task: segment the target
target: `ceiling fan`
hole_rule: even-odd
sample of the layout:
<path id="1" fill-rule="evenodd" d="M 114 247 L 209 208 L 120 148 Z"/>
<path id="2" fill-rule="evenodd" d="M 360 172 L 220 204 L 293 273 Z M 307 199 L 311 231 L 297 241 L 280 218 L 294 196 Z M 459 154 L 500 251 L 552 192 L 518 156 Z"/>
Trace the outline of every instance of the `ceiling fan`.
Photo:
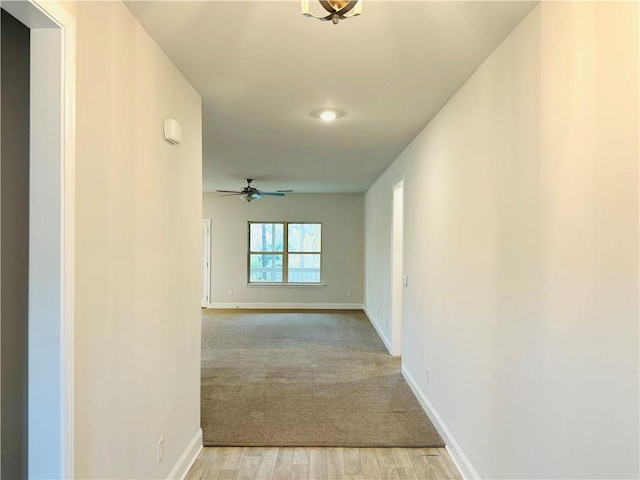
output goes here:
<path id="1" fill-rule="evenodd" d="M 224 194 L 220 196 L 235 196 L 239 195 L 244 201 L 250 202 L 256 199 L 260 199 L 264 196 L 276 196 L 281 197 L 285 196 L 285 193 L 290 193 L 294 190 L 279 190 L 276 192 L 267 192 L 261 191 L 251 186 L 253 179 L 246 179 L 247 184 L 242 190 L 238 191 L 216 190 L 218 192 Z"/>

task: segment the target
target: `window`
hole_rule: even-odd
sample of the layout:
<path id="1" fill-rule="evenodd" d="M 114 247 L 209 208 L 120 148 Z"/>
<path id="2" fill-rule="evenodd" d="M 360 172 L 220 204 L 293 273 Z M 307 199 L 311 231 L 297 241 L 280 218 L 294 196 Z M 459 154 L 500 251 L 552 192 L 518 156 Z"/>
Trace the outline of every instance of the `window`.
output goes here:
<path id="1" fill-rule="evenodd" d="M 321 233 L 322 225 L 318 223 L 301 223 L 277 222 L 271 223 L 249 222 L 249 240 L 248 269 L 249 283 L 311 284 L 321 283 Z"/>

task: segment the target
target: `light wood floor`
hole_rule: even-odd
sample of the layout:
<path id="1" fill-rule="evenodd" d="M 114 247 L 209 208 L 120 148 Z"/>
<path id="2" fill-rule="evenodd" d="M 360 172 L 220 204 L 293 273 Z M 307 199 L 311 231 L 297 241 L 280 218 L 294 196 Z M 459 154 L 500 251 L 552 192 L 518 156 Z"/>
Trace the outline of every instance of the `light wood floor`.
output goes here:
<path id="1" fill-rule="evenodd" d="M 207 447 L 203 449 L 187 476 L 186 480 L 206 479 L 243 480 L 402 480 L 406 479 L 421 480 L 462 479 L 445 448 L 255 448 Z"/>

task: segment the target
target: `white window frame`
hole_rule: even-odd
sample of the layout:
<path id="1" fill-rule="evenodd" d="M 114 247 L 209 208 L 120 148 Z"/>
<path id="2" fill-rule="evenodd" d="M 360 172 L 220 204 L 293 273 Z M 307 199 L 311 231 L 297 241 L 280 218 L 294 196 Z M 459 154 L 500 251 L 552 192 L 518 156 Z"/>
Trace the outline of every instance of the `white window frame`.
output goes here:
<path id="1" fill-rule="evenodd" d="M 322 251 L 323 245 L 323 222 L 283 221 L 249 221 L 247 229 L 247 285 L 256 286 L 314 286 L 323 285 L 323 255 Z M 320 281 L 316 282 L 288 282 L 288 273 L 289 255 L 299 255 L 306 254 L 320 255 Z M 251 224 L 274 224 L 283 226 L 283 251 L 251 251 Z M 291 225 L 320 225 L 320 241 L 321 249 L 317 252 L 307 252 L 289 251 L 288 236 L 288 226 Z M 282 282 L 251 282 L 251 255 L 282 255 Z"/>

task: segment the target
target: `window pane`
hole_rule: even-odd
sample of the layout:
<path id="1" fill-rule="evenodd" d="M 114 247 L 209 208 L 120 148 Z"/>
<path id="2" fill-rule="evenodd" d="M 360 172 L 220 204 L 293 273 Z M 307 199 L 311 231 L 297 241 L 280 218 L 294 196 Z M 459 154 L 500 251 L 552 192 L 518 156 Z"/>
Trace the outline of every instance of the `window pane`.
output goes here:
<path id="1" fill-rule="evenodd" d="M 255 252 L 279 252 L 283 251 L 283 224 L 279 223 L 250 223 L 250 251 Z"/>
<path id="2" fill-rule="evenodd" d="M 283 277 L 282 273 L 283 265 L 283 255 L 271 255 L 251 254 L 250 259 L 249 282 L 283 282 Z"/>
<path id="3" fill-rule="evenodd" d="M 299 283 L 321 283 L 320 266 L 320 259 L 321 255 L 317 254 L 288 254 L 288 282 Z"/>
<path id="4" fill-rule="evenodd" d="M 288 252 L 321 252 L 321 224 L 288 224 Z"/>

